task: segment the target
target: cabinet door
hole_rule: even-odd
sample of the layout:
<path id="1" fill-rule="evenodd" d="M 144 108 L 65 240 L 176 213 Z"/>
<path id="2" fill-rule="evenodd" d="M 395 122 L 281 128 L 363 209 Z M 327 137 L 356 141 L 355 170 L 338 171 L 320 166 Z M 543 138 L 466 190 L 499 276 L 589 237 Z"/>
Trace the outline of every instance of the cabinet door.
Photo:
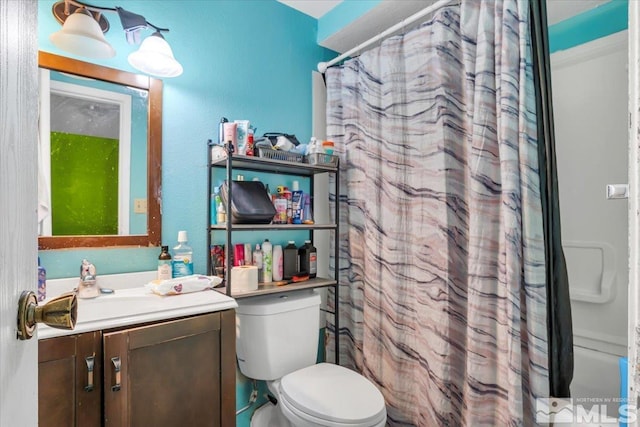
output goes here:
<path id="1" fill-rule="evenodd" d="M 39 389 L 38 394 L 38 411 L 39 427 L 60 427 L 64 426 L 77 427 L 101 426 L 101 370 L 102 344 L 100 332 L 92 332 L 83 334 L 41 340 L 38 344 L 39 353 L 38 376 Z"/>
<path id="2" fill-rule="evenodd" d="M 123 427 L 153 426 L 162 427 L 235 426 L 235 318 L 233 311 L 225 311 L 104 334 L 104 383 L 105 425 Z M 230 401 L 228 393 L 234 396 Z"/>

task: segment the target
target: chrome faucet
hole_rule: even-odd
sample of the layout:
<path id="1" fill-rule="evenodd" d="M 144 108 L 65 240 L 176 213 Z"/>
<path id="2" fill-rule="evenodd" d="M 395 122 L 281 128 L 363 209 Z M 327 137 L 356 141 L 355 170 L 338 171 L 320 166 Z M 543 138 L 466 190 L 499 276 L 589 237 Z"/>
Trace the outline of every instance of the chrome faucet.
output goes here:
<path id="1" fill-rule="evenodd" d="M 94 298 L 100 295 L 100 289 L 97 283 L 96 267 L 86 259 L 83 259 L 80 268 L 80 279 L 78 287 L 78 298 Z"/>

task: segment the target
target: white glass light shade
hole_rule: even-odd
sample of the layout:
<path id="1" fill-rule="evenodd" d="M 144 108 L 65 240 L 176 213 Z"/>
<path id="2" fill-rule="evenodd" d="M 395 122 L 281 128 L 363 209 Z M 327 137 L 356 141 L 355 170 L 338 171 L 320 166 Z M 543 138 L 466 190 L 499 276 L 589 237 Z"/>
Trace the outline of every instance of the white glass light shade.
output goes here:
<path id="1" fill-rule="evenodd" d="M 50 35 L 51 42 L 57 47 L 65 51 L 81 56 L 96 58 L 110 58 L 115 56 L 115 50 L 106 40 L 98 23 L 93 17 L 86 14 L 87 12 L 79 8 L 76 12 L 67 17 L 61 30 Z"/>
<path id="2" fill-rule="evenodd" d="M 159 77 L 175 77 L 181 75 L 183 71 L 183 67 L 174 57 L 171 48 L 164 38 L 159 33 L 155 33 L 143 40 L 139 49 L 128 56 L 128 61 L 132 67 L 144 73 Z"/>

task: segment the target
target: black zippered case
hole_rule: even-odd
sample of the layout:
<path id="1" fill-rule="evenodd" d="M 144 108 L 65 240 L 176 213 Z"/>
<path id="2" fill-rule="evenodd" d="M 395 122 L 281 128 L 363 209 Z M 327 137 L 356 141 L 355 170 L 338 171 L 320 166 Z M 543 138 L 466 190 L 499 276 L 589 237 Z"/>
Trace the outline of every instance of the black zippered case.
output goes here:
<path id="1" fill-rule="evenodd" d="M 231 214 L 227 213 L 227 216 L 231 218 L 232 223 L 237 224 L 267 224 L 271 223 L 276 213 L 275 208 L 269 196 L 263 183 L 259 181 L 231 181 Z M 221 198 L 226 209 L 228 205 L 228 185 L 226 179 L 221 186 Z"/>

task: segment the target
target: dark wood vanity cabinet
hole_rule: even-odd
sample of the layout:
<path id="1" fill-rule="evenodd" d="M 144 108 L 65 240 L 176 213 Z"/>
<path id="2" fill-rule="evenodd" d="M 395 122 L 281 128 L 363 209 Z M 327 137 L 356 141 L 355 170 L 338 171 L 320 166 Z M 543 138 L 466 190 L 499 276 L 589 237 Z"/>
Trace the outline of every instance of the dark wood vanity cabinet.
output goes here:
<path id="1" fill-rule="evenodd" d="M 38 405 L 39 427 L 60 427 L 64 426 L 89 427 L 101 427 L 102 351 L 102 335 L 100 331 L 49 339 L 39 341 L 38 360 L 38 382 L 39 386 Z"/>
<path id="2" fill-rule="evenodd" d="M 102 390 L 94 393 L 99 398 L 93 409 L 98 408 L 98 424 L 80 422 L 77 415 L 74 423 L 69 421 L 75 407 L 76 414 L 84 403 L 69 403 L 79 396 L 80 391 L 70 385 L 69 367 L 64 367 L 65 374 L 57 374 L 41 361 L 39 374 L 40 382 L 40 425 L 83 427 L 97 425 L 125 427 L 152 426 L 162 427 L 235 426 L 235 310 L 212 313 L 123 329 L 104 331 L 100 335 L 102 380 Z M 63 337 L 40 341 L 40 354 L 48 346 L 72 339 L 80 340 L 87 333 L 71 337 Z M 64 408 L 57 407 L 64 401 Z M 70 361 L 62 364 L 71 366 Z M 61 360 L 75 357 L 69 356 Z"/>

